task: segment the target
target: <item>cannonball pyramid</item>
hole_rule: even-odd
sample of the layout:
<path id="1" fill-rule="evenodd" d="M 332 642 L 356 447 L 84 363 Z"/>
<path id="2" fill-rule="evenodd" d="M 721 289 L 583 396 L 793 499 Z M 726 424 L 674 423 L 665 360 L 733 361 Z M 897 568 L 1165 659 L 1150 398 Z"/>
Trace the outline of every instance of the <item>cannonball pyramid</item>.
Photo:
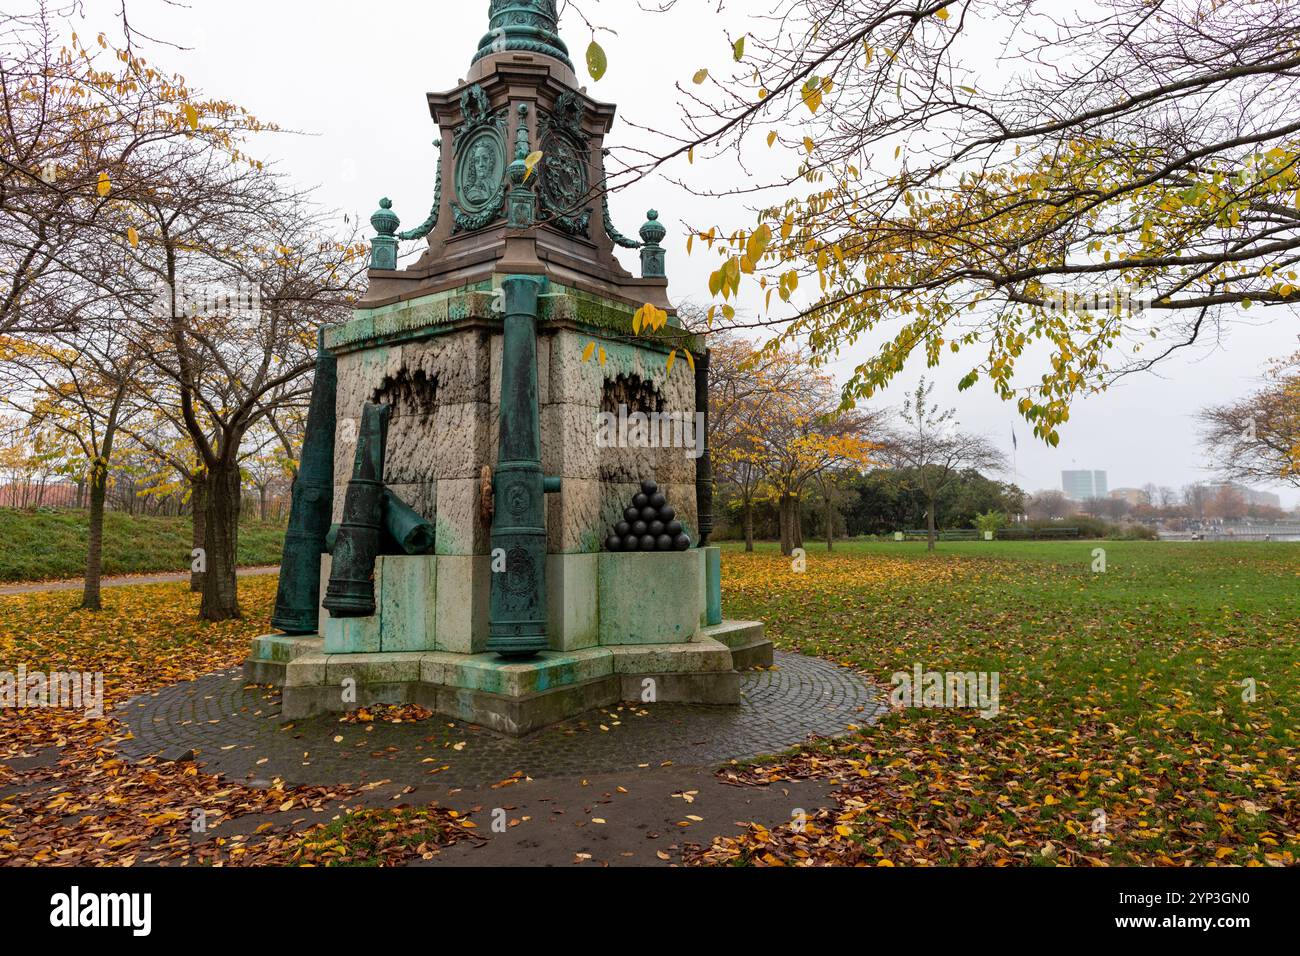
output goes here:
<path id="1" fill-rule="evenodd" d="M 605 541 L 606 550 L 616 552 L 682 551 L 690 548 L 691 541 L 655 481 L 647 479 L 641 482 L 641 491 L 636 494 L 624 512 L 624 520 L 619 522 Z"/>

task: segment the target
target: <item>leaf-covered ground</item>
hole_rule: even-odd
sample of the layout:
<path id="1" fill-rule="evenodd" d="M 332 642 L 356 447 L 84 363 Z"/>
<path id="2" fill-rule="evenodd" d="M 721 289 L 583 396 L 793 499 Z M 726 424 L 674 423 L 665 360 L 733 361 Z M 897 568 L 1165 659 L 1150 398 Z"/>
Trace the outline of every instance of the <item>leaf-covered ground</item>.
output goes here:
<path id="1" fill-rule="evenodd" d="M 1092 571 L 1096 543 L 976 543 L 949 545 L 930 557 L 919 544 L 842 545 L 832 556 L 811 547 L 804 574 L 770 548 L 751 554 L 728 550 L 724 558 L 724 600 L 727 616 L 763 618 L 779 647 L 827 657 L 873 676 L 888 690 L 893 672 L 914 670 L 999 672 L 1001 713 L 988 720 L 969 709 L 901 709 L 850 737 L 726 774 L 746 784 L 811 777 L 834 781 L 838 808 L 773 830 L 752 826 L 739 839 L 718 839 L 694 858 L 704 863 L 899 865 L 961 864 L 1190 865 L 1291 865 L 1300 851 L 1300 803 L 1297 798 L 1297 717 L 1300 712 L 1300 544 L 1107 542 L 1105 573 Z M 1254 681 L 1255 700 L 1245 700 L 1247 679 Z"/>
<path id="2" fill-rule="evenodd" d="M 831 557 L 811 548 L 804 574 L 769 547 L 752 556 L 728 549 L 723 558 L 727 615 L 762 618 L 782 648 L 821 655 L 887 683 L 895 670 L 997 671 L 1000 713 L 987 721 L 970 710 L 914 709 L 897 712 L 858 734 L 724 773 L 742 786 L 808 777 L 832 781 L 837 808 L 806 820 L 716 841 L 693 856 L 697 863 L 1288 865 L 1300 851 L 1296 714 L 1300 693 L 1300 545 L 1106 543 L 1106 573 L 1091 571 L 1093 543 L 999 543 L 946 544 L 935 557 L 912 545 L 841 546 Z M 0 669 L 101 670 L 106 676 L 106 715 L 98 720 L 69 710 L 0 710 L 0 864 L 248 864 L 387 865 L 423 859 L 453 839 L 474 839 L 472 824 L 439 807 L 352 808 L 368 788 L 249 787 L 203 773 L 194 763 L 125 762 L 115 749 L 126 728 L 112 717 L 113 702 L 240 663 L 250 636 L 267 631 L 275 577 L 241 579 L 242 622 L 197 623 L 197 600 L 180 584 L 106 590 L 104 613 L 79 612 L 75 591 L 0 597 Z M 351 720 L 420 721 L 424 714 L 401 708 L 376 708 Z M 1242 699 L 1246 679 L 1254 680 L 1255 700 Z M 191 832 L 196 814 L 206 820 L 206 834 Z"/>
<path id="3" fill-rule="evenodd" d="M 97 719 L 67 708 L 0 709 L 0 865 L 260 864 L 375 865 L 426 856 L 433 846 L 449 842 L 459 830 L 453 814 L 438 808 L 342 811 L 341 802 L 358 795 L 348 788 L 290 787 L 275 779 L 269 787 L 250 788 L 203 772 L 192 762 L 124 761 L 115 748 L 128 730 L 112 716 L 112 706 L 136 695 L 239 664 L 247 654 L 250 636 L 267 632 L 277 578 L 270 576 L 239 581 L 245 620 L 215 624 L 196 621 L 198 600 L 184 584 L 113 588 L 104 592 L 104 612 L 79 611 L 77 592 L 49 592 L 0 597 L 0 671 L 87 671 L 104 673 L 104 716 Z M 204 833 L 195 834 L 196 821 L 202 821 Z"/>

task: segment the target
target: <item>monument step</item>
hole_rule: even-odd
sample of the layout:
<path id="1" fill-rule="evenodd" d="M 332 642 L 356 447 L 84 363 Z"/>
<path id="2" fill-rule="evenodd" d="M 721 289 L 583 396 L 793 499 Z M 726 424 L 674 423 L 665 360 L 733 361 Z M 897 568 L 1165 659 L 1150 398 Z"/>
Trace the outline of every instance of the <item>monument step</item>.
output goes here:
<path id="1" fill-rule="evenodd" d="M 697 638 L 710 639 L 721 643 L 732 649 L 744 647 L 764 639 L 764 623 L 756 621 L 725 620 L 718 624 L 701 628 Z"/>

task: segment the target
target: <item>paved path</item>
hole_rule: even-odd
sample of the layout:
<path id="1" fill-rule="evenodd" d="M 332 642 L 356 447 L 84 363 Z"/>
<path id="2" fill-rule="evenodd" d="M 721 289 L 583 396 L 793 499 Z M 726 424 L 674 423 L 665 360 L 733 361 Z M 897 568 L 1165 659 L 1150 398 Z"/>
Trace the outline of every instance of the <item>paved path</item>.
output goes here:
<path id="1" fill-rule="evenodd" d="M 454 845 L 428 861 L 434 865 L 662 865 L 679 860 L 682 843 L 706 844 L 716 835 L 736 832 L 747 820 L 773 825 L 825 805 L 829 788 L 824 782 L 756 788 L 726 785 L 714 772 L 725 763 L 783 751 L 815 736 L 831 736 L 875 721 L 885 708 L 880 693 L 855 673 L 818 658 L 778 652 L 775 669 L 742 673 L 742 703 L 736 707 L 671 704 L 617 706 L 591 712 L 518 739 L 436 715 L 422 722 L 353 724 L 329 715 L 285 724 L 280 719 L 278 692 L 245 684 L 237 670 L 220 672 L 128 701 L 113 713 L 128 724 L 135 738 L 120 745 L 128 757 L 192 751 L 205 773 L 219 773 L 253 786 L 266 786 L 277 777 L 292 785 L 367 785 L 364 803 L 386 806 L 439 804 L 473 815 L 479 840 Z"/>
<path id="2" fill-rule="evenodd" d="M 778 652 L 775 669 L 742 673 L 742 702 L 736 707 L 665 703 L 645 706 L 624 704 L 596 710 L 517 739 L 438 715 L 416 723 L 341 723 L 337 716 L 322 716 L 287 724 L 280 720 L 279 692 L 246 684 L 238 670 L 223 671 L 126 702 L 113 714 L 128 723 L 135 738 L 123 745 L 128 757 L 169 750 L 194 750 L 207 771 L 247 780 L 281 778 L 294 785 L 331 785 L 389 779 L 406 784 L 429 782 L 461 787 L 495 783 L 518 773 L 536 778 L 643 769 L 664 764 L 713 767 L 730 760 L 781 752 L 809 738 L 841 733 L 849 726 L 869 723 L 884 708 L 876 691 L 855 673 L 818 658 Z"/>
<path id="3" fill-rule="evenodd" d="M 189 581 L 190 571 L 135 575 L 124 575 L 105 577 L 101 580 L 101 587 L 112 587 Z M 6 595 L 52 591 L 81 590 L 85 584 L 83 578 L 56 581 L 36 582 L 0 585 L 0 596 Z M 257 576 L 279 573 L 279 565 L 240 568 L 237 572 L 238 577 Z"/>

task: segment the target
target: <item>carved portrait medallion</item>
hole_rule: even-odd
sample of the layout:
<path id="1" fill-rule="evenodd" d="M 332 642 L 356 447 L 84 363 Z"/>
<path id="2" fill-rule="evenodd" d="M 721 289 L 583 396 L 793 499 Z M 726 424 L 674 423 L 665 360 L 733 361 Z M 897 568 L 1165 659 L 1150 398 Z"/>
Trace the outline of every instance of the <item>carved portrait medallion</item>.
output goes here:
<path id="1" fill-rule="evenodd" d="M 505 111 L 499 109 L 494 111 L 484 89 L 476 84 L 466 88 L 461 97 L 463 123 L 454 133 L 455 165 L 453 179 L 456 196 L 452 203 L 454 222 L 453 232 L 482 229 L 503 214 L 505 193 Z"/>
<path id="2" fill-rule="evenodd" d="M 495 130 L 485 127 L 471 135 L 462 147 L 457 159 L 456 186 L 459 207 L 468 214 L 476 215 L 482 212 L 495 201 L 499 202 L 504 172 L 504 151 Z"/>

